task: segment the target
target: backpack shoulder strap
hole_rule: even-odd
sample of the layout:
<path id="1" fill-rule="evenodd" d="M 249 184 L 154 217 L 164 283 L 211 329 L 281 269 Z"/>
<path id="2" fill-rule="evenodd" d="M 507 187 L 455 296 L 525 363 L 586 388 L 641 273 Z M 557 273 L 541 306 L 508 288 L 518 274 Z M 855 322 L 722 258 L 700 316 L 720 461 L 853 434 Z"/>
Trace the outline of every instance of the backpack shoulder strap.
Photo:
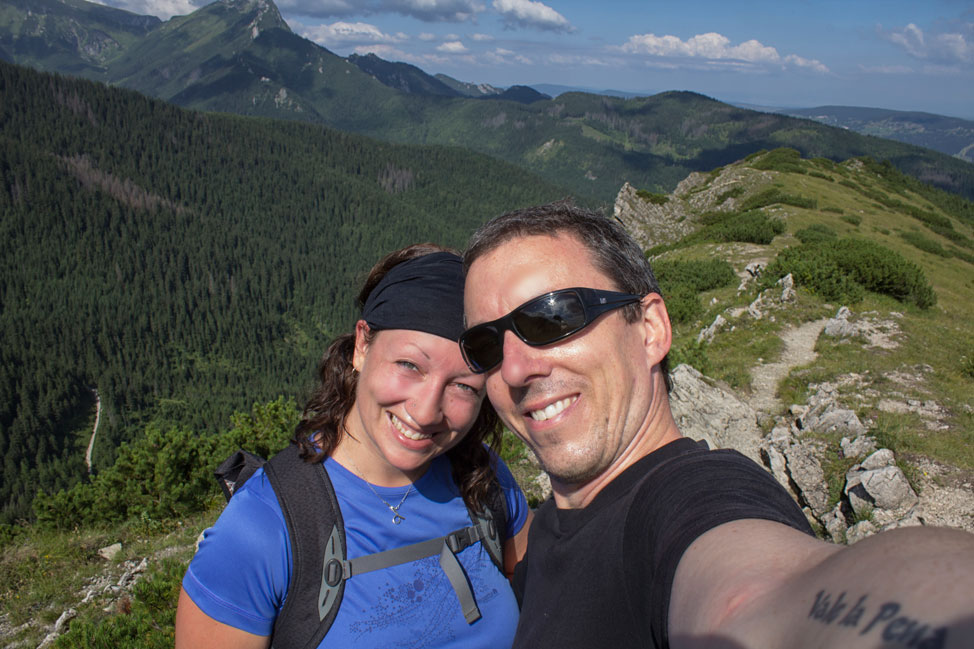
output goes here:
<path id="1" fill-rule="evenodd" d="M 337 614 L 344 589 L 340 568 L 346 557 L 346 544 L 343 521 L 334 488 L 321 462 L 309 463 L 300 458 L 297 446 L 292 444 L 265 464 L 265 471 L 280 503 L 289 532 L 292 555 L 292 574 L 285 602 L 275 622 L 272 635 L 272 649 L 303 649 L 317 647 L 327 633 Z"/>
<path id="2" fill-rule="evenodd" d="M 481 540 L 491 559 L 500 571 L 504 574 L 503 547 L 506 540 L 507 523 L 508 519 L 506 498 L 499 483 L 496 478 L 491 482 L 487 495 L 486 505 L 480 512 L 468 507 L 469 516 L 475 527 L 479 528 Z"/>
<path id="3" fill-rule="evenodd" d="M 215 471 L 215 476 L 228 502 L 237 489 L 241 486 L 261 467 L 265 464 L 266 460 L 258 456 L 243 450 L 238 450 L 219 465 Z"/>

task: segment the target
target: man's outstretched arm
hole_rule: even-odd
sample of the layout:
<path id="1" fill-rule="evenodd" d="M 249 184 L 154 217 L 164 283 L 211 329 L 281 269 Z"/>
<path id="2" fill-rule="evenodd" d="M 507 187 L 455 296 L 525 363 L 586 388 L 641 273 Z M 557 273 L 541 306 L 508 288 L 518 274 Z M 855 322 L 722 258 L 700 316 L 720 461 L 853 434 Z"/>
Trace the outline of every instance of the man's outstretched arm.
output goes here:
<path id="1" fill-rule="evenodd" d="M 942 528 L 905 528 L 884 532 L 847 547 L 821 541 L 774 522 L 743 520 L 721 525 L 698 538 L 686 551 L 676 571 L 669 613 L 669 639 L 673 649 L 776 647 L 961 648 L 974 647 L 974 534 Z"/>

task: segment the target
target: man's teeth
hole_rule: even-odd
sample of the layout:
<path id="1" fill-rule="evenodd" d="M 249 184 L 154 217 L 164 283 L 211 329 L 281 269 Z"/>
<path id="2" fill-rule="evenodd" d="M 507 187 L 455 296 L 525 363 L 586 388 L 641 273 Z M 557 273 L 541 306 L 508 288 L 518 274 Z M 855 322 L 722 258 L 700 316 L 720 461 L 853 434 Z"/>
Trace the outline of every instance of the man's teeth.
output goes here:
<path id="1" fill-rule="evenodd" d="M 411 440 L 418 441 L 429 439 L 432 437 L 432 434 L 426 434 L 417 432 L 406 427 L 402 423 L 398 418 L 391 414 L 391 420 L 396 429 L 406 437 Z"/>
<path id="2" fill-rule="evenodd" d="M 537 421 L 543 421 L 554 417 L 568 407 L 573 402 L 573 398 L 565 398 L 549 405 L 543 409 L 532 411 L 530 412 L 530 416 Z"/>

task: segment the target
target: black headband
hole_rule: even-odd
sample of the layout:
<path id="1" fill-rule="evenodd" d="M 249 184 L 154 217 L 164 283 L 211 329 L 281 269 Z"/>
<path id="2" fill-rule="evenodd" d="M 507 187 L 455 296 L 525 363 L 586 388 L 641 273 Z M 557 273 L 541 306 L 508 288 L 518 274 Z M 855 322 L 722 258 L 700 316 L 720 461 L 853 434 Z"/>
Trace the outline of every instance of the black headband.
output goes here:
<path id="1" fill-rule="evenodd" d="M 449 252 L 437 252 L 408 260 L 392 267 L 371 292 L 364 304 L 361 317 L 373 330 L 394 329 L 404 329 L 421 331 L 456 341 L 463 330 L 463 292 L 464 282 L 461 257 Z"/>

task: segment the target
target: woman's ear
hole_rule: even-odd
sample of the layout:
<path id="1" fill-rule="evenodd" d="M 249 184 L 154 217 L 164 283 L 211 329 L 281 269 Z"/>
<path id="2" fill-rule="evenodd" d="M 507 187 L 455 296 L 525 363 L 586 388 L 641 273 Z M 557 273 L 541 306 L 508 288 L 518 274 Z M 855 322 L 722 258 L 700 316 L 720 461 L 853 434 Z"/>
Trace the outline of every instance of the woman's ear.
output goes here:
<path id="1" fill-rule="evenodd" d="M 370 332 L 368 324 L 363 320 L 357 320 L 355 327 L 355 341 L 352 364 L 355 371 L 360 372 L 364 364 L 369 345 L 368 339 Z"/>
<path id="2" fill-rule="evenodd" d="M 658 365 L 669 351 L 672 343 L 672 329 L 664 301 L 658 293 L 649 293 L 642 300 L 640 305 L 642 309 L 642 324 L 644 335 L 643 341 L 645 350 L 651 365 Z"/>

